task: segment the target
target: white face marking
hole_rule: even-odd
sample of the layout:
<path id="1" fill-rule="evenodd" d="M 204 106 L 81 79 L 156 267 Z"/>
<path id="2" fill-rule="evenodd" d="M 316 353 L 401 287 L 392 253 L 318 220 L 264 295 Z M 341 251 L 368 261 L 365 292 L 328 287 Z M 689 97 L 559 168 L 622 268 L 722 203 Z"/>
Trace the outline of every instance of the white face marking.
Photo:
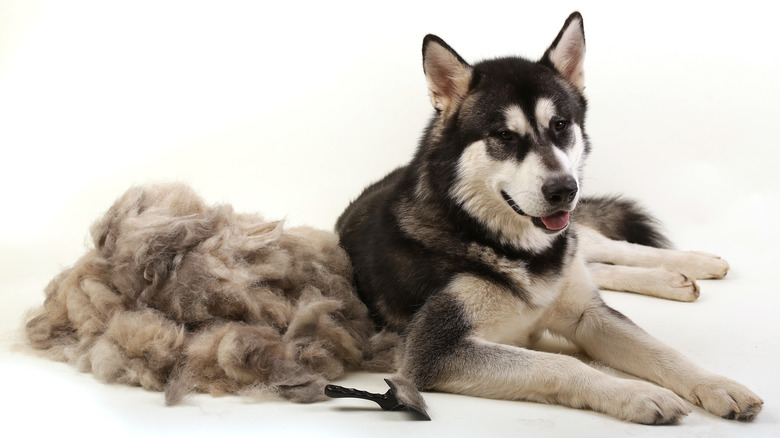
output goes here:
<path id="1" fill-rule="evenodd" d="M 577 124 L 573 124 L 572 128 L 575 134 L 575 144 L 569 151 L 569 158 L 573 166 L 577 167 L 581 166 L 582 162 L 581 161 L 585 152 L 585 141 L 581 127 Z"/>
<path id="2" fill-rule="evenodd" d="M 539 154 L 532 151 L 527 154 L 522 162 L 513 169 L 514 171 L 512 175 L 506 175 L 502 190 L 506 191 L 518 205 L 521 210 L 531 216 L 538 217 L 549 213 L 547 202 L 542 195 L 541 187 L 547 179 L 550 173 Z"/>
<path id="3" fill-rule="evenodd" d="M 570 128 L 574 131 L 575 140 L 574 144 L 568 149 L 564 151 L 558 148 L 554 148 L 555 153 L 562 167 L 563 171 L 568 173 L 574 177 L 579 183 L 579 172 L 582 165 L 582 161 L 585 150 L 585 143 L 582 131 L 579 125 L 573 123 Z"/>
<path id="4" fill-rule="evenodd" d="M 537 123 L 541 129 L 546 129 L 549 125 L 550 122 L 556 113 L 556 109 L 554 104 L 551 99 L 546 98 L 542 98 L 537 101 L 535 108 L 535 116 Z"/>
<path id="5" fill-rule="evenodd" d="M 548 234 L 533 225 L 531 218 L 518 215 L 501 196 L 502 189 L 521 199 L 532 190 L 539 192 L 535 187 L 525 193 L 506 190 L 519 185 L 521 179 L 530 177 L 522 175 L 521 168 L 526 168 L 529 175 L 534 165 L 526 166 L 526 159 L 520 167 L 515 160 L 496 160 L 489 155 L 485 141 L 478 141 L 467 147 L 458 164 L 458 177 L 450 192 L 451 196 L 471 215 L 496 234 L 502 243 L 511 244 L 526 250 L 541 250 L 549 247 L 552 241 Z"/>
<path id="6" fill-rule="evenodd" d="M 582 132 L 578 125 L 572 124 L 570 129 L 574 129 L 575 133 L 576 144 L 565 152 L 557 147 L 553 147 L 553 151 L 558 161 L 561 171 L 572 171 L 572 167 L 577 164 L 584 150 L 584 142 L 582 136 Z M 535 108 L 535 116 L 540 130 L 545 129 L 549 129 L 550 122 L 555 118 L 557 111 L 555 106 L 551 99 L 546 98 L 542 98 L 537 101 Z M 572 175 L 576 178 L 576 171 Z"/>
<path id="7" fill-rule="evenodd" d="M 530 128 L 531 125 L 523 111 L 517 105 L 512 105 L 505 110 L 504 112 L 507 128 L 521 135 L 527 135 L 533 132 Z"/>

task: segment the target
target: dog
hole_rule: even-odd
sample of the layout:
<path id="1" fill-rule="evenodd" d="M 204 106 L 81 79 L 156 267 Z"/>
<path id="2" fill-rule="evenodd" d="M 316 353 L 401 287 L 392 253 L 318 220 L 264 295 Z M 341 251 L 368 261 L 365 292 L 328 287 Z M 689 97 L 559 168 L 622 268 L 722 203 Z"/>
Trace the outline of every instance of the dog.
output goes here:
<path id="1" fill-rule="evenodd" d="M 438 36 L 428 35 L 423 40 L 423 66 L 434 114 L 410 163 L 366 188 L 338 219 L 335 229 L 353 264 L 355 286 L 377 325 L 404 334 L 404 355 L 397 377 L 421 391 L 435 390 L 482 397 L 552 403 L 596 411 L 627 421 L 648 424 L 673 424 L 691 411 L 685 400 L 726 419 L 751 420 L 761 411 L 763 401 L 743 385 L 705 370 L 649 335 L 599 297 L 599 287 L 643 293 L 690 302 L 699 294 L 695 279 L 724 277 L 729 264 L 710 254 L 672 251 L 651 217 L 633 203 L 619 198 L 581 198 L 582 167 L 591 147 L 585 128 L 584 70 L 585 40 L 582 15 L 573 12 L 539 62 L 509 56 L 470 64 Z M 543 333 L 565 337 L 591 358 L 651 382 L 617 378 L 601 372 L 568 355 L 533 350 Z"/>

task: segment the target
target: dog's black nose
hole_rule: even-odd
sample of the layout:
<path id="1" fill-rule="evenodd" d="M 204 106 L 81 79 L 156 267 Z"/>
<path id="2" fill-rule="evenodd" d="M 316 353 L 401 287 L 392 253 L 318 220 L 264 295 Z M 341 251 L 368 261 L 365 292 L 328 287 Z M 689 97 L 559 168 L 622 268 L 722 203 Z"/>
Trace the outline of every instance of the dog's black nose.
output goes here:
<path id="1" fill-rule="evenodd" d="M 559 176 L 548 179 L 542 186 L 542 192 L 545 198 L 550 204 L 555 205 L 573 201 L 578 191 L 577 181 L 570 175 L 563 176 Z"/>

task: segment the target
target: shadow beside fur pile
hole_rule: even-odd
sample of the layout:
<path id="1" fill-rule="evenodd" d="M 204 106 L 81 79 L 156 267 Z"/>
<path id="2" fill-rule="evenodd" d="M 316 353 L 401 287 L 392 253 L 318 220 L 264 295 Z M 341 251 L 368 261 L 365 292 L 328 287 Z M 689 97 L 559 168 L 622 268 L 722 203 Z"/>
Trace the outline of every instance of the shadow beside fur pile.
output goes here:
<path id="1" fill-rule="evenodd" d="M 326 381 L 341 377 L 348 368 L 387 372 L 394 371 L 401 340 L 395 333 L 377 333 L 365 307 L 353 291 L 350 262 L 334 233 L 303 227 L 284 229 L 281 222 L 267 222 L 257 215 L 237 214 L 227 205 L 207 206 L 192 190 L 182 184 L 131 188 L 90 228 L 94 246 L 72 267 L 59 274 L 47 287 L 44 305 L 33 313 L 25 328 L 30 345 L 96 376 L 103 381 L 142 386 L 151 390 L 165 390 L 167 404 L 175 404 L 189 392 L 238 393 L 256 388 L 268 389 L 298 403 L 322 400 Z"/>

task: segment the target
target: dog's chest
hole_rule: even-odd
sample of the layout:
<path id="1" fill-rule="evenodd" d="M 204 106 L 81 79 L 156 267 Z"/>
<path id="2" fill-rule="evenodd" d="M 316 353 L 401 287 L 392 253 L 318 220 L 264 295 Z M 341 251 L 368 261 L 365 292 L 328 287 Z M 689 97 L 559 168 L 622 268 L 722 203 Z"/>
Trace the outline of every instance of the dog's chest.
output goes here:
<path id="1" fill-rule="evenodd" d="M 521 293 L 514 292 L 500 285 L 474 276 L 464 275 L 456 279 L 449 288 L 451 292 L 462 304 L 471 324 L 473 335 L 486 341 L 523 346 L 528 344 L 532 336 L 538 329 L 537 324 L 544 313 L 562 291 L 563 281 L 530 281 L 524 269 L 517 268 L 515 272 L 507 271 L 503 272 L 520 288 Z"/>

